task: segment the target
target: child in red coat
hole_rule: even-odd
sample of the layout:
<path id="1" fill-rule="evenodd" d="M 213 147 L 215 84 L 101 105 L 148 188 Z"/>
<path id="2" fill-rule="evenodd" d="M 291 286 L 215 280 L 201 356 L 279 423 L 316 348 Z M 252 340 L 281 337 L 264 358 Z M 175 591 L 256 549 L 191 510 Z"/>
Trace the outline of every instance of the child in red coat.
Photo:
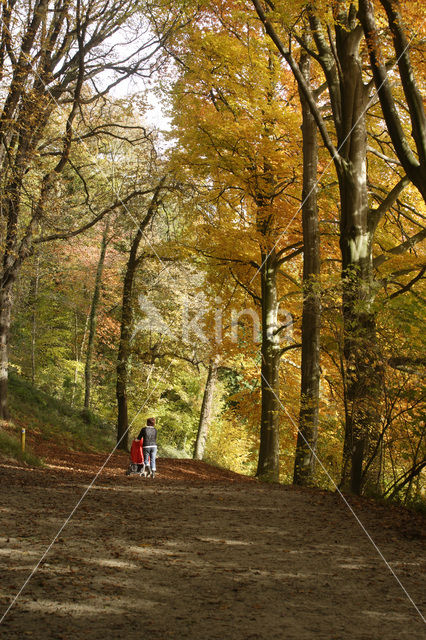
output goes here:
<path id="1" fill-rule="evenodd" d="M 131 448 L 130 454 L 131 460 L 130 466 L 126 474 L 129 475 L 137 473 L 138 474 L 142 474 L 144 470 L 144 459 L 142 445 L 143 447 L 143 439 L 134 439 L 132 443 Z"/>

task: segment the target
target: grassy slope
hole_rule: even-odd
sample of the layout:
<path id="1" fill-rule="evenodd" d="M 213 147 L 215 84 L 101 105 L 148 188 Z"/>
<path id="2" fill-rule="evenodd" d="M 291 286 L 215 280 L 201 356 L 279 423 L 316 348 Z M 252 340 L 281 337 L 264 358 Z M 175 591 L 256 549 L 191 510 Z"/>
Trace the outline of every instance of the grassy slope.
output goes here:
<path id="1" fill-rule="evenodd" d="M 34 465 L 42 463 L 31 452 L 28 446 L 23 456 L 20 445 L 20 433 L 22 428 L 26 428 L 27 438 L 32 433 L 36 433 L 49 440 L 58 440 L 67 448 L 72 450 L 89 451 L 100 451 L 109 450 L 114 446 L 115 438 L 114 426 L 104 424 L 97 416 L 90 413 L 84 414 L 81 410 L 73 408 L 62 401 L 39 390 L 22 378 L 13 373 L 10 375 L 9 394 L 9 401 L 11 416 L 11 423 L 4 425 L 0 432 L 0 456 Z"/>

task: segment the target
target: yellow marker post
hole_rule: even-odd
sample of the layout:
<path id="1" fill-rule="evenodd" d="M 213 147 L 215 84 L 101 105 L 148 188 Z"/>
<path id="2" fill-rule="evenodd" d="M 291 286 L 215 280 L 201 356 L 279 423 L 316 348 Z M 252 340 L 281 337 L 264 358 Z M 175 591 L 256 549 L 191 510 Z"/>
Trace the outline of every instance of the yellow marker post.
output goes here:
<path id="1" fill-rule="evenodd" d="M 26 431 L 25 428 L 22 428 L 21 431 L 21 447 L 23 453 L 25 450 L 26 435 Z"/>

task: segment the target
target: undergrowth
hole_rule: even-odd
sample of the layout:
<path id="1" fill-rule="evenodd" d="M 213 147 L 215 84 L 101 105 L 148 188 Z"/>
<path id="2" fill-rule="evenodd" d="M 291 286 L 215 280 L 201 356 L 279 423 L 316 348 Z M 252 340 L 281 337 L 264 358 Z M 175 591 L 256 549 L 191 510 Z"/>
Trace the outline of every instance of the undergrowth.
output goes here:
<path id="1" fill-rule="evenodd" d="M 3 430 L 0 430 L 0 454 L 5 458 L 28 464 L 30 466 L 42 466 L 43 461 L 33 453 L 27 450 L 23 452 L 21 449 L 21 443 L 18 438 Z"/>
<path id="2" fill-rule="evenodd" d="M 187 459 L 191 456 L 184 450 L 180 449 L 168 444 L 159 443 L 158 448 L 158 453 L 159 457 L 171 458 L 176 459 Z"/>
<path id="3" fill-rule="evenodd" d="M 26 428 L 28 435 L 32 431 L 40 434 L 45 439 L 54 440 L 72 450 L 89 451 L 100 451 L 111 450 L 115 443 L 115 427 L 104 422 L 95 414 L 72 407 L 66 403 L 38 389 L 29 382 L 12 372 L 9 378 L 9 405 L 13 423 Z"/>

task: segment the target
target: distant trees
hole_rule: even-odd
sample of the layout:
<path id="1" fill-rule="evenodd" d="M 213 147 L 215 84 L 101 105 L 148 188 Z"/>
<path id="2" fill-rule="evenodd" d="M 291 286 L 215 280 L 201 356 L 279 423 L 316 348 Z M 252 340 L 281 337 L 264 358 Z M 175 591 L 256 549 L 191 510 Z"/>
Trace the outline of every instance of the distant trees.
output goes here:
<path id="1" fill-rule="evenodd" d="M 0 146 L 2 229 L 0 291 L 0 416 L 7 419 L 7 385 L 9 338 L 14 283 L 24 260 L 33 253 L 34 247 L 50 240 L 72 237 L 93 225 L 109 210 L 119 206 L 118 202 L 90 215 L 90 207 L 83 201 L 77 219 L 63 214 L 60 192 L 66 190 L 59 177 L 69 170 L 75 170 L 78 178 L 85 182 L 82 174 L 71 161 L 72 148 L 82 139 L 87 139 L 108 128 L 108 123 L 102 120 L 85 126 L 84 109 L 106 95 L 112 87 L 134 74 L 148 74 L 152 65 L 149 61 L 155 50 L 156 38 L 146 36 L 129 52 L 113 42 L 113 36 L 139 10 L 139 4 L 133 0 L 81 0 L 58 2 L 39 0 L 33 3 L 7 0 L 1 4 L 2 24 L 0 39 L 0 85 L 1 89 Z M 89 214 L 86 224 L 82 223 L 82 214 Z"/>
<path id="2" fill-rule="evenodd" d="M 193 457 L 198 460 L 202 460 L 204 455 L 206 443 L 208 436 L 209 426 L 211 418 L 213 399 L 217 377 L 218 364 L 217 357 L 212 357 L 209 362 L 206 384 L 205 386 L 200 414 L 197 434 L 194 447 Z"/>

